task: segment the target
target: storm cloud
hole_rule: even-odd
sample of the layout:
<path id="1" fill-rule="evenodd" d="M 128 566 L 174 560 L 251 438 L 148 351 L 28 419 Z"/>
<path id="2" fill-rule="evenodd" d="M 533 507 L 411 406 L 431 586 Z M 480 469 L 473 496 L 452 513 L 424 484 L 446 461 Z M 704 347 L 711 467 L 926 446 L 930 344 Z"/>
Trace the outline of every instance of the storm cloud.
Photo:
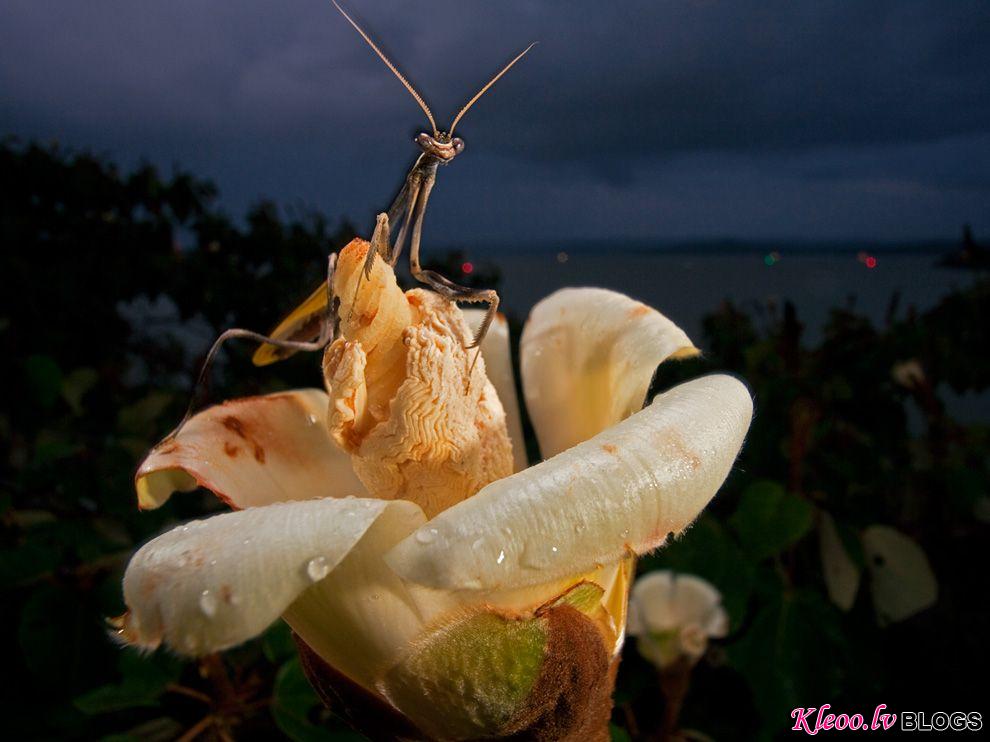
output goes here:
<path id="1" fill-rule="evenodd" d="M 532 40 L 541 43 L 471 110 L 457 130 L 468 142 L 466 153 L 441 174 L 428 226 L 435 241 L 521 241 L 621 236 L 671 238 L 712 236 L 907 239 L 954 235 L 963 220 L 990 230 L 990 4 L 978 0 L 873 2 L 665 0 L 645 2 L 351 2 L 347 6 L 419 87 L 442 125 L 491 74 Z M 326 0 L 195 2 L 59 2 L 0 0 L 0 132 L 95 150 L 130 164 L 143 157 L 167 167 L 173 162 L 216 181 L 233 214 L 262 195 L 368 221 L 386 205 L 415 153 L 410 137 L 426 125 L 423 113 Z"/>

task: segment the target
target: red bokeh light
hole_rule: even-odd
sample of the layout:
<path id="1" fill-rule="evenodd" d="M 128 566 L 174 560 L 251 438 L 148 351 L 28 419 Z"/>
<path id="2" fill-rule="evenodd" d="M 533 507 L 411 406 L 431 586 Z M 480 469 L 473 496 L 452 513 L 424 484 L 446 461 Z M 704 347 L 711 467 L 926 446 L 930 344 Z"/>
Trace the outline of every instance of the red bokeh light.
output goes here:
<path id="1" fill-rule="evenodd" d="M 866 267 L 871 269 L 877 267 L 877 259 L 873 256 L 867 256 L 864 262 L 865 262 Z"/>
<path id="2" fill-rule="evenodd" d="M 466 274 L 470 274 L 473 272 L 474 268 L 473 264 L 470 262 L 464 262 L 461 267 L 462 273 Z"/>

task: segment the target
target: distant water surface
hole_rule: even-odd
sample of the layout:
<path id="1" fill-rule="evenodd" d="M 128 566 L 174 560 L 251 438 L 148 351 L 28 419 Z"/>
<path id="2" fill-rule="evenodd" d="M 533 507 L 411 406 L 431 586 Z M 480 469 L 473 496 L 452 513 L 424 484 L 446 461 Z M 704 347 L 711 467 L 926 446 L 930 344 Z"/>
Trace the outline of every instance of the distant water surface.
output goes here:
<path id="1" fill-rule="evenodd" d="M 808 342 L 818 341 L 831 308 L 850 305 L 879 325 L 883 323 L 894 294 L 900 294 L 898 315 L 911 306 L 924 311 L 953 289 L 972 284 L 973 274 L 936 267 L 937 254 L 878 254 L 874 268 L 870 268 L 854 254 L 783 254 L 770 266 L 768 256 L 758 253 L 732 253 L 728 254 L 579 252 L 565 254 L 507 252 L 501 255 L 492 252 L 478 262 L 495 264 L 502 272 L 500 293 L 505 311 L 523 319 L 536 302 L 557 289 L 570 286 L 598 286 L 618 290 L 659 309 L 701 342 L 701 320 L 725 299 L 748 311 L 775 301 L 779 308 L 786 299 L 794 302 Z"/>

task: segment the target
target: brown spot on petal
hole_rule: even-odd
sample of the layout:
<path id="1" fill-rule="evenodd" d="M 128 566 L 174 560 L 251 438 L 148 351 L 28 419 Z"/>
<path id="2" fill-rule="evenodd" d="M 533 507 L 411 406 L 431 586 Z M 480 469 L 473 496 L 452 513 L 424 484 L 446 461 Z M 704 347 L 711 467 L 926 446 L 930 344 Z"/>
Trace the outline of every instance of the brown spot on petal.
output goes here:
<path id="1" fill-rule="evenodd" d="M 426 739 L 422 732 L 406 717 L 379 696 L 360 685 L 328 664 L 299 637 L 293 633 L 300 657 L 301 665 L 308 680 L 324 704 L 338 713 L 357 731 L 366 734 L 372 739 L 390 740 L 407 739 Z"/>
<path id="2" fill-rule="evenodd" d="M 603 742 L 609 739 L 608 722 L 612 707 L 612 695 L 618 658 L 610 663 L 600 632 L 589 618 L 571 606 L 563 605 L 551 608 L 543 614 L 548 623 L 548 637 L 545 659 L 539 676 L 525 705 L 501 733 L 502 738 L 517 740 L 571 740 L 575 742 Z"/>
<path id="3" fill-rule="evenodd" d="M 628 316 L 631 318 L 635 318 L 643 316 L 650 313 L 650 308 L 645 305 L 640 303 L 628 310 Z"/>
<path id="4" fill-rule="evenodd" d="M 265 451 L 263 447 L 256 443 L 255 442 L 253 450 L 254 457 L 257 462 L 263 464 L 265 463 Z"/>
<path id="5" fill-rule="evenodd" d="M 615 445 L 611 444 L 603 444 L 602 449 L 607 453 L 613 455 L 617 455 L 617 449 Z"/>
<path id="6" fill-rule="evenodd" d="M 240 448 L 228 441 L 224 441 L 224 451 L 227 456 L 231 458 L 235 458 L 239 452 Z"/>
<path id="7" fill-rule="evenodd" d="M 239 437 L 243 439 L 247 439 L 244 423 L 238 418 L 232 415 L 227 415 L 221 421 L 222 425 L 228 430 L 232 431 Z"/>

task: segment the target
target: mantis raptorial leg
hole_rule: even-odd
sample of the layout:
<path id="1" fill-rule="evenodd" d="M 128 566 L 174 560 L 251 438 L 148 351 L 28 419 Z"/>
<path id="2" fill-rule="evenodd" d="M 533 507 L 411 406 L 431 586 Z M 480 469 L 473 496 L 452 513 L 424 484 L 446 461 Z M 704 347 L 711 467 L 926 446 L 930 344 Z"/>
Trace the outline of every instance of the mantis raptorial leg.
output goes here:
<path id="1" fill-rule="evenodd" d="M 229 339 L 245 339 L 260 343 L 266 343 L 295 352 L 315 352 L 324 350 L 336 336 L 339 322 L 337 311 L 339 301 L 333 294 L 333 277 L 336 264 L 337 254 L 333 252 L 328 258 L 327 279 L 326 283 L 327 297 L 326 309 L 318 337 L 312 341 L 303 341 L 273 338 L 257 332 L 241 328 L 230 328 L 221 333 L 212 345 L 205 358 L 194 385 L 192 397 L 184 415 L 174 430 L 166 436 L 165 441 L 173 439 L 200 407 L 206 395 L 210 372 L 218 354 L 222 347 Z"/>

